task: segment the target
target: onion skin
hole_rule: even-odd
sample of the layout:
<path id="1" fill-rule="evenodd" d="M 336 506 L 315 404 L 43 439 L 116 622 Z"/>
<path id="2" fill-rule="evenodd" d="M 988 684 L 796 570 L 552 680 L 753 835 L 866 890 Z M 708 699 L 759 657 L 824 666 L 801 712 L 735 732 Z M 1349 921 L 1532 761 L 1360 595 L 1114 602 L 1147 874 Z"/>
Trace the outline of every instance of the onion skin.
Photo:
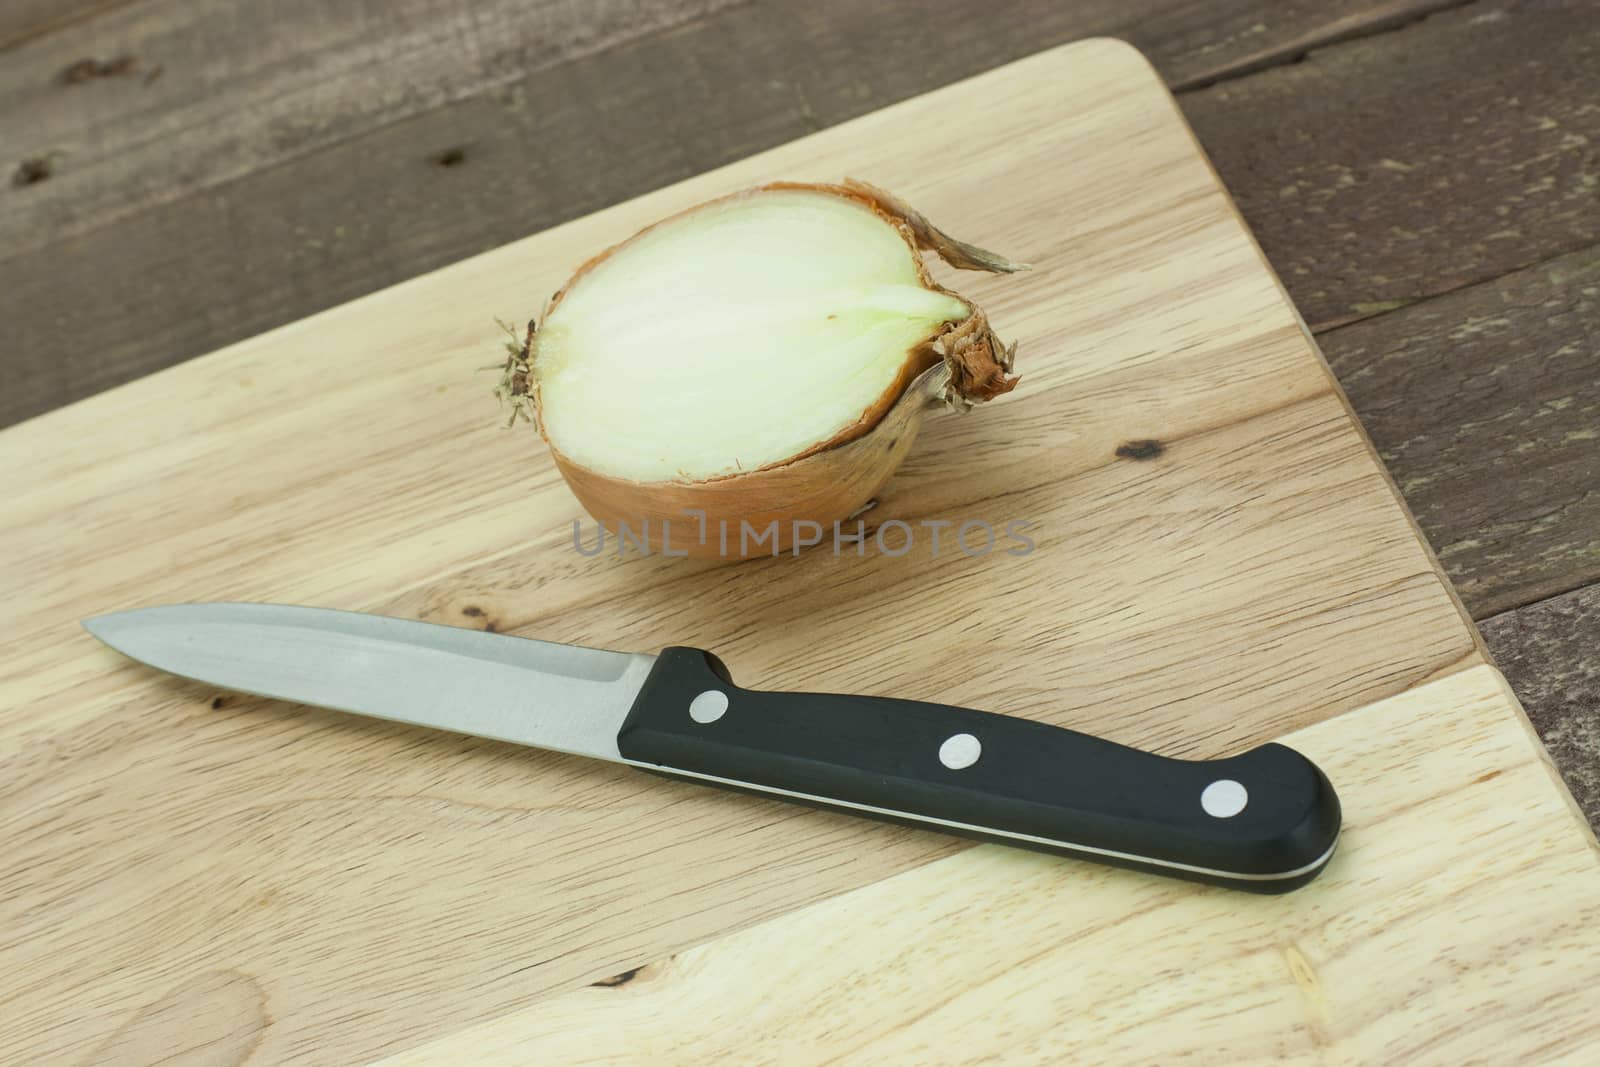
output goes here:
<path id="1" fill-rule="evenodd" d="M 876 424 L 840 444 L 813 451 L 794 461 L 725 477 L 692 482 L 642 483 L 606 475 L 575 464 L 552 448 L 557 467 L 586 511 L 615 535 L 623 522 L 634 535 L 647 536 L 648 549 L 699 558 L 746 558 L 741 522 L 752 528 L 749 556 L 781 554 L 793 548 L 796 523 L 816 522 L 831 539 L 834 521 L 841 521 L 864 508 L 910 452 L 923 416 L 943 387 L 944 368 L 937 366 L 927 369 Z M 753 542 L 775 520 L 778 539 Z M 705 540 L 701 542 L 698 511 L 704 513 Z M 725 554 L 720 531 L 727 530 Z"/>
<path id="2" fill-rule="evenodd" d="M 758 535 L 775 520 L 778 528 L 777 553 L 792 549 L 796 523 L 814 522 L 831 538 L 833 526 L 864 508 L 910 452 L 924 411 L 942 398 L 946 405 L 964 409 L 1011 391 L 1020 380 L 1010 373 L 1015 350 L 995 337 L 983 312 L 969 300 L 934 281 L 917 251 L 931 250 L 956 267 L 1006 274 L 1026 267 L 949 237 L 891 194 L 848 178 L 842 185 L 776 182 L 708 201 L 657 222 L 585 262 L 546 305 L 545 318 L 596 267 L 651 230 L 708 206 L 767 191 L 788 190 L 832 194 L 869 208 L 910 246 L 919 280 L 925 288 L 955 297 L 970 309 L 965 320 L 946 323 L 924 343 L 909 352 L 897 377 L 859 417 L 832 436 L 782 461 L 748 471 L 703 480 L 643 482 L 610 475 L 576 463 L 559 450 L 546 432 L 538 379 L 529 369 L 538 360 L 538 327 L 530 322 L 525 346 L 507 362 L 501 394 L 534 420 L 566 482 L 586 511 L 614 534 L 625 523 L 633 535 L 647 535 L 648 550 L 699 557 L 744 558 L 741 523 Z M 764 539 L 749 555 L 773 555 L 772 541 Z M 700 541 L 700 512 L 704 515 L 706 538 Z M 726 523 L 726 552 L 718 534 Z M 661 540 L 670 522 L 670 542 Z"/>

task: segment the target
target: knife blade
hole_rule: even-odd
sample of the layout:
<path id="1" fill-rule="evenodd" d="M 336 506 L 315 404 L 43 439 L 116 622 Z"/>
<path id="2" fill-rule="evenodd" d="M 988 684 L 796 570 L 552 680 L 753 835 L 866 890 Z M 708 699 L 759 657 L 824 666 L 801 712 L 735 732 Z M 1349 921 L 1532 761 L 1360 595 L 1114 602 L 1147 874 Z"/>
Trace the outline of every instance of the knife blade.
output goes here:
<path id="1" fill-rule="evenodd" d="M 136 609 L 84 620 L 85 629 L 115 650 L 159 670 L 236 691 L 632 765 L 651 772 L 975 838 L 1260 893 L 1278 893 L 1304 885 L 1324 869 L 1337 845 L 1342 818 L 1337 794 L 1322 771 L 1297 751 L 1270 743 L 1232 757 L 1199 762 L 1169 758 L 1036 721 L 947 705 L 884 697 L 741 689 L 713 653 L 674 645 L 655 656 L 602 650 L 375 615 L 276 604 L 200 603 Z"/>

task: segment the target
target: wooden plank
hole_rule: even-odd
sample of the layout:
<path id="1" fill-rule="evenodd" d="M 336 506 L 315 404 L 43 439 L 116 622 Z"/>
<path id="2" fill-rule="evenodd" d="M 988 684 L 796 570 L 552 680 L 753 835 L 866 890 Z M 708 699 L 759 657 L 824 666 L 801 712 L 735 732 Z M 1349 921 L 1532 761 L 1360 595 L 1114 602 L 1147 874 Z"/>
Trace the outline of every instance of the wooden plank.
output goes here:
<path id="1" fill-rule="evenodd" d="M 1600 829 L 1600 583 L 1488 618 L 1481 625 L 1484 639 L 1527 709 L 1529 715 L 1578 804 L 1592 825 Z"/>
<path id="2" fill-rule="evenodd" d="M 1318 330 L 1446 292 L 1600 242 L 1600 179 L 1592 147 L 1600 141 L 1600 36 L 1593 32 L 1596 10 L 1592 0 L 1491 0 L 1436 14 L 1406 30 L 1312 53 L 1307 61 L 1184 96 L 1184 109 L 1266 252 L 1311 326 Z"/>
<path id="3" fill-rule="evenodd" d="M 0 785 L 8 818 L 0 832 L 0 975 L 9 1018 L 0 1060 L 38 1061 L 199 1039 L 186 1020 L 203 1016 L 268 1060 L 306 1052 L 343 1063 L 446 1035 L 552 990 L 568 989 L 915 866 L 959 848 L 943 838 L 637 776 L 624 769 L 225 696 L 124 662 L 80 631 L 82 616 L 148 602 L 240 597 L 378 610 L 621 649 L 689 642 L 718 650 L 750 683 L 946 699 L 1072 725 L 1176 754 L 1218 754 L 1480 663 L 1481 652 L 1290 307 L 1148 65 L 1124 45 L 1092 42 L 1036 57 L 530 238 L 0 433 L 0 464 L 17 472 L 0 529 L 1 574 Z M 474 369 L 499 349 L 492 314 L 522 315 L 591 252 L 680 207 L 776 174 L 810 178 L 847 172 L 893 187 L 945 225 L 1033 263 L 1029 273 L 959 282 L 1020 345 L 1021 386 L 982 412 L 931 418 L 871 518 L 1037 520 L 1033 554 L 909 556 L 812 554 L 743 565 L 577 555 L 569 542 L 577 508 L 528 428 L 506 429 Z"/>
<path id="4" fill-rule="evenodd" d="M 710 15 L 742 0 L 677 0 L 667 5 L 634 1 L 465 4 L 432 0 L 332 5 L 320 0 L 262 5 L 240 0 L 196 6 L 177 0 L 147 0 L 19 47 L 0 74 L 0 143 L 20 144 L 32 154 L 60 150 L 65 156 L 48 188 L 0 201 L 0 246 L 26 251 L 365 132 L 518 80 L 528 73 Z M 1279 51 L 1436 8 L 1440 0 L 1349 0 L 1331 5 L 1299 0 L 1290 11 L 1272 12 L 1263 0 L 1235 0 L 1205 17 L 1181 0 L 1100 1 L 1067 9 L 1033 0 L 983 10 L 942 0 L 925 0 L 916 7 L 847 12 L 848 5 L 766 5 L 724 25 L 719 37 L 754 35 L 765 45 L 781 25 L 798 33 L 786 43 L 795 57 L 809 50 L 815 67 L 836 70 L 812 105 L 825 115 L 839 105 L 854 115 L 1066 40 L 1133 29 L 1135 37 L 1173 45 L 1175 69 L 1181 77 L 1215 77 L 1233 55 L 1252 65 Z M 117 54 L 163 68 L 162 83 L 147 92 L 83 91 L 57 75 L 81 59 Z M 794 85 L 801 91 L 820 80 L 810 75 Z M 883 64 L 886 48 L 905 61 Z"/>
<path id="5" fill-rule="evenodd" d="M 33 157 L 64 148 L 48 181 L 0 191 L 0 317 L 12 325 L 8 390 L 0 398 L 1 426 L 544 228 L 1059 42 L 1102 32 L 1128 35 L 1152 54 L 1170 78 L 1201 81 L 1328 36 L 1343 36 L 1439 6 L 1436 0 L 1237 2 L 1224 6 L 1160 0 L 982 5 L 940 0 L 908 18 L 905 6 L 853 2 L 742 6 L 560 66 L 538 66 L 486 92 L 483 70 L 503 80 L 523 61 L 516 42 L 539 21 L 509 25 L 482 15 L 477 81 L 441 83 L 465 74 L 455 52 L 414 43 L 412 62 L 378 63 L 371 50 L 395 46 L 393 33 L 347 55 L 325 42 L 303 61 L 227 60 L 229 46 L 258 52 L 257 20 L 285 21 L 282 9 L 249 5 L 228 23 L 230 8 L 182 6 L 182 17 L 155 17 L 169 6 L 153 1 L 141 31 L 165 43 L 134 48 L 114 23 L 97 27 L 103 38 L 50 43 L 47 60 L 0 69 L 0 140 Z M 68 87 L 48 82 L 54 71 L 87 53 L 123 50 L 167 70 L 152 87 L 123 91 L 103 81 Z M 435 0 L 414 0 L 400 11 L 346 5 L 339 41 L 381 23 L 415 28 L 407 39 L 455 41 L 480 30 L 426 23 Z M 553 29 L 551 55 L 576 46 Z M 328 35 L 313 19 L 296 32 Z"/>
<path id="6" fill-rule="evenodd" d="M 1480 618 L 1600 579 L 1600 346 L 1600 247 L 1595 247 L 1321 336 L 1321 346 L 1411 508 L 1472 613 Z"/>
<path id="7" fill-rule="evenodd" d="M 776 1062 L 963 1064 L 1170 1063 L 1286 1064 L 1477 1063 L 1488 1049 L 1494 1062 L 1582 1064 L 1600 1054 L 1600 1019 L 1589 1009 L 1600 974 L 1600 860 L 1587 827 L 1575 818 L 1503 683 L 1491 668 L 1479 667 L 1289 738 L 1328 770 L 1346 802 L 1346 826 L 1339 852 L 1317 883 L 1284 898 L 1251 899 L 984 846 L 797 912 L 394 1056 L 384 1064 L 561 1064 Z"/>
<path id="8" fill-rule="evenodd" d="M 1295 0 L 1290 3 L 1275 3 L 1262 9 L 1259 20 L 1227 36 L 1219 35 L 1211 10 L 1200 8 L 1193 10 L 1200 23 L 1193 28 L 1202 39 L 1202 54 L 1218 50 L 1210 41 L 1215 35 L 1232 46 L 1240 37 L 1253 39 L 1249 48 L 1227 57 L 1226 62 L 1179 67 L 1158 64 L 1174 92 L 1184 92 L 1286 64 L 1303 62 L 1312 51 L 1352 40 L 1407 28 L 1435 13 L 1472 3 L 1477 0 L 1447 0 L 1437 3 L 1421 3 L 1410 0 L 1381 0 L 1350 11 L 1342 5 L 1307 5 Z M 1128 38 L 1144 50 L 1143 39 Z"/>
<path id="9" fill-rule="evenodd" d="M 322 0 L 284 0 L 269 6 L 242 0 L 197 5 L 175 0 L 143 0 L 34 38 L 12 50 L 0 72 L 0 141 L 27 155 L 62 154 L 51 181 L 0 200 L 0 246 L 22 253 L 258 169 L 274 166 L 351 136 L 519 79 L 527 75 L 706 15 L 743 0 L 685 0 L 648 4 L 632 0 L 463 3 L 458 0 L 409 0 L 332 4 Z M 160 78 L 121 87 L 61 77 L 80 60 L 126 56 L 146 72 L 160 67 Z"/>

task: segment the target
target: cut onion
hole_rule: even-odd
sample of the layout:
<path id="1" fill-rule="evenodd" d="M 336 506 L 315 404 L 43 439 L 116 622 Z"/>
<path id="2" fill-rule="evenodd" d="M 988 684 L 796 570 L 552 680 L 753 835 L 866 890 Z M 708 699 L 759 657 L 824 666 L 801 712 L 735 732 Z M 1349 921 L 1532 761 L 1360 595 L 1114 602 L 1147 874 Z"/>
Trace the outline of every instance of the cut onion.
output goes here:
<path id="1" fill-rule="evenodd" d="M 933 281 L 917 252 L 926 247 L 957 267 L 1009 273 L 1021 266 L 950 238 L 887 193 L 858 182 L 840 185 L 773 184 L 714 200 L 657 223 L 587 262 L 555 296 L 506 364 L 502 394 L 537 423 L 567 481 L 587 511 L 614 531 L 621 522 L 659 547 L 701 556 L 728 553 L 718 525 L 779 523 L 778 551 L 788 547 L 796 521 L 830 525 L 864 506 L 908 452 L 922 410 L 934 398 L 962 408 L 1011 390 L 1013 350 L 996 340 L 981 310 Z M 661 539 L 670 521 L 671 545 Z"/>

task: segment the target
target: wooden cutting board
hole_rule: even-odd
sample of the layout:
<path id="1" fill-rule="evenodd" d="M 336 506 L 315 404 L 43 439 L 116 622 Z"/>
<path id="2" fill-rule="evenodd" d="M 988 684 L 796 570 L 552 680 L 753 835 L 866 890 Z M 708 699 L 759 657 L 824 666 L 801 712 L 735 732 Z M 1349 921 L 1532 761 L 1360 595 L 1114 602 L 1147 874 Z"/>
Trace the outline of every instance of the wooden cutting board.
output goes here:
<path id="1" fill-rule="evenodd" d="M 1093 41 L 1054 50 L 447 268 L 0 433 L 6 487 L 0 732 L 0 1062 L 355 1062 L 387 1055 L 442 1061 L 812 1061 L 823 1056 L 891 1062 L 1318 1059 L 1459 1062 L 1492 1048 L 1502 1063 L 1594 1055 L 1600 1022 L 1584 1004 L 1600 974 L 1600 862 L 1597 851 L 1289 303 L 1155 74 L 1127 45 Z M 505 429 L 489 395 L 500 317 L 525 320 L 580 261 L 659 216 L 723 192 L 774 178 L 834 180 L 849 174 L 893 189 L 952 232 L 1035 265 L 1028 275 L 959 280 L 1019 349 L 1020 388 L 981 411 L 928 419 L 911 458 L 865 519 L 1032 521 L 1032 554 L 806 555 L 741 564 L 579 554 L 571 542 L 577 507 L 528 428 Z M 684 642 L 718 650 L 742 682 L 932 698 L 1046 720 L 1181 756 L 1218 756 L 1285 733 L 1328 766 L 1349 812 L 1345 842 L 1324 878 L 1287 898 L 1264 899 L 986 847 L 642 776 L 624 768 L 221 693 L 126 663 L 80 631 L 78 618 L 121 608 L 193 599 L 258 599 L 367 610 L 629 650 Z"/>

